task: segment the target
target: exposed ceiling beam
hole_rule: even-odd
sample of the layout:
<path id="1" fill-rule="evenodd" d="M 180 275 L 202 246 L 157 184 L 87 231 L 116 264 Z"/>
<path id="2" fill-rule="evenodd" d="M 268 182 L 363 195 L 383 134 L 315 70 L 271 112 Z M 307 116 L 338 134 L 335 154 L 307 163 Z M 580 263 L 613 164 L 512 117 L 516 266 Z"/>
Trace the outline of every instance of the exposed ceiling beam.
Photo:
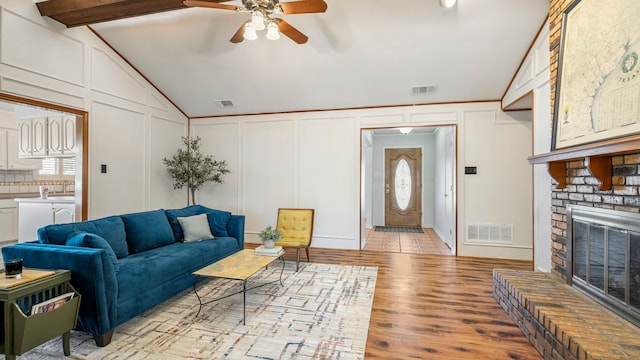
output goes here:
<path id="1" fill-rule="evenodd" d="M 62 23 L 68 27 L 73 27 L 120 19 L 186 8 L 182 0 L 47 0 L 36 4 L 42 16 L 48 16 Z M 226 2 L 222 1 L 214 0 L 210 2 Z"/>

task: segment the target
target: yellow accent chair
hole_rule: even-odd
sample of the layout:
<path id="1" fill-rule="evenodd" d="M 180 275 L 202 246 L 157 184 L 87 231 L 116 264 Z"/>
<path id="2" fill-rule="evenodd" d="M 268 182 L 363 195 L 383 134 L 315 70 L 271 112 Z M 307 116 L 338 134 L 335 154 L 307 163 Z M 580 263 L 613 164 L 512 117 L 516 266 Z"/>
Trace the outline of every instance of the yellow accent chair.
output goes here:
<path id="1" fill-rule="evenodd" d="M 300 249 L 306 249 L 307 261 L 309 263 L 309 249 L 312 240 L 314 219 L 314 209 L 303 209 L 281 208 L 278 211 L 278 215 L 276 228 L 283 232 L 283 237 L 274 244 L 286 248 L 296 248 L 296 273 L 299 269 L 300 255 Z"/>

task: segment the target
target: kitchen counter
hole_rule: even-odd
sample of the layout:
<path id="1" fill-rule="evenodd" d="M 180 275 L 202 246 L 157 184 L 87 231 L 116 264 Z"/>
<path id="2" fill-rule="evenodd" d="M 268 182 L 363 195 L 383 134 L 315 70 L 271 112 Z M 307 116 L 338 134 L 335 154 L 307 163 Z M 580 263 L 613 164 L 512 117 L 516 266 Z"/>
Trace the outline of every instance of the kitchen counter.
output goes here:
<path id="1" fill-rule="evenodd" d="M 70 196 L 50 196 L 46 199 L 41 199 L 39 196 L 26 198 L 22 197 L 14 198 L 13 204 L 17 204 L 18 212 L 18 242 L 30 241 L 38 239 L 37 232 L 39 228 L 52 224 L 57 224 L 74 222 L 76 209 L 75 196 Z"/>
<path id="2" fill-rule="evenodd" d="M 0 199 L 10 199 L 10 200 L 26 198 L 39 198 L 39 192 L 30 192 L 28 193 L 0 193 Z M 73 197 L 75 196 L 73 192 L 67 192 L 65 193 L 57 192 L 55 193 L 49 193 L 49 198 L 58 197 Z"/>
<path id="3" fill-rule="evenodd" d="M 75 203 L 75 196 L 50 196 L 46 199 L 43 199 L 39 197 L 19 198 L 14 198 L 15 201 L 20 203 L 22 202 L 27 203 L 71 203 L 71 204 Z"/>

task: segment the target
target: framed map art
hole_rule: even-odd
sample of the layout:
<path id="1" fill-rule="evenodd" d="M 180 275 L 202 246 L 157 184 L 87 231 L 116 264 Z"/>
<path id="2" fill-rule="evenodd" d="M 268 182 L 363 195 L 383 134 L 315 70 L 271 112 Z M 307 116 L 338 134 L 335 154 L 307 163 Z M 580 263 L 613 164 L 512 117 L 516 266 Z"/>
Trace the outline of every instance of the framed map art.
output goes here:
<path id="1" fill-rule="evenodd" d="M 576 0 L 563 14 L 563 31 L 561 39 L 553 125 L 552 150 L 586 144 L 640 133 L 640 0 L 616 0 L 612 1 L 592 0 Z"/>

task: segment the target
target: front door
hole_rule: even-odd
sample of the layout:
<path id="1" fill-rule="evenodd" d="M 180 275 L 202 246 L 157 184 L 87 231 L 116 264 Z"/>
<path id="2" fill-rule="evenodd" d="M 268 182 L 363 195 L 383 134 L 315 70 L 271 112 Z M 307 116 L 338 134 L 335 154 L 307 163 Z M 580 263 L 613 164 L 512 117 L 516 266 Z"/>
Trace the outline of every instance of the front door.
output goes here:
<path id="1" fill-rule="evenodd" d="M 385 149 L 385 226 L 394 226 L 422 227 L 421 219 L 422 217 L 422 196 L 421 192 L 422 188 L 421 170 L 422 158 L 421 148 L 406 148 L 404 149 Z"/>

